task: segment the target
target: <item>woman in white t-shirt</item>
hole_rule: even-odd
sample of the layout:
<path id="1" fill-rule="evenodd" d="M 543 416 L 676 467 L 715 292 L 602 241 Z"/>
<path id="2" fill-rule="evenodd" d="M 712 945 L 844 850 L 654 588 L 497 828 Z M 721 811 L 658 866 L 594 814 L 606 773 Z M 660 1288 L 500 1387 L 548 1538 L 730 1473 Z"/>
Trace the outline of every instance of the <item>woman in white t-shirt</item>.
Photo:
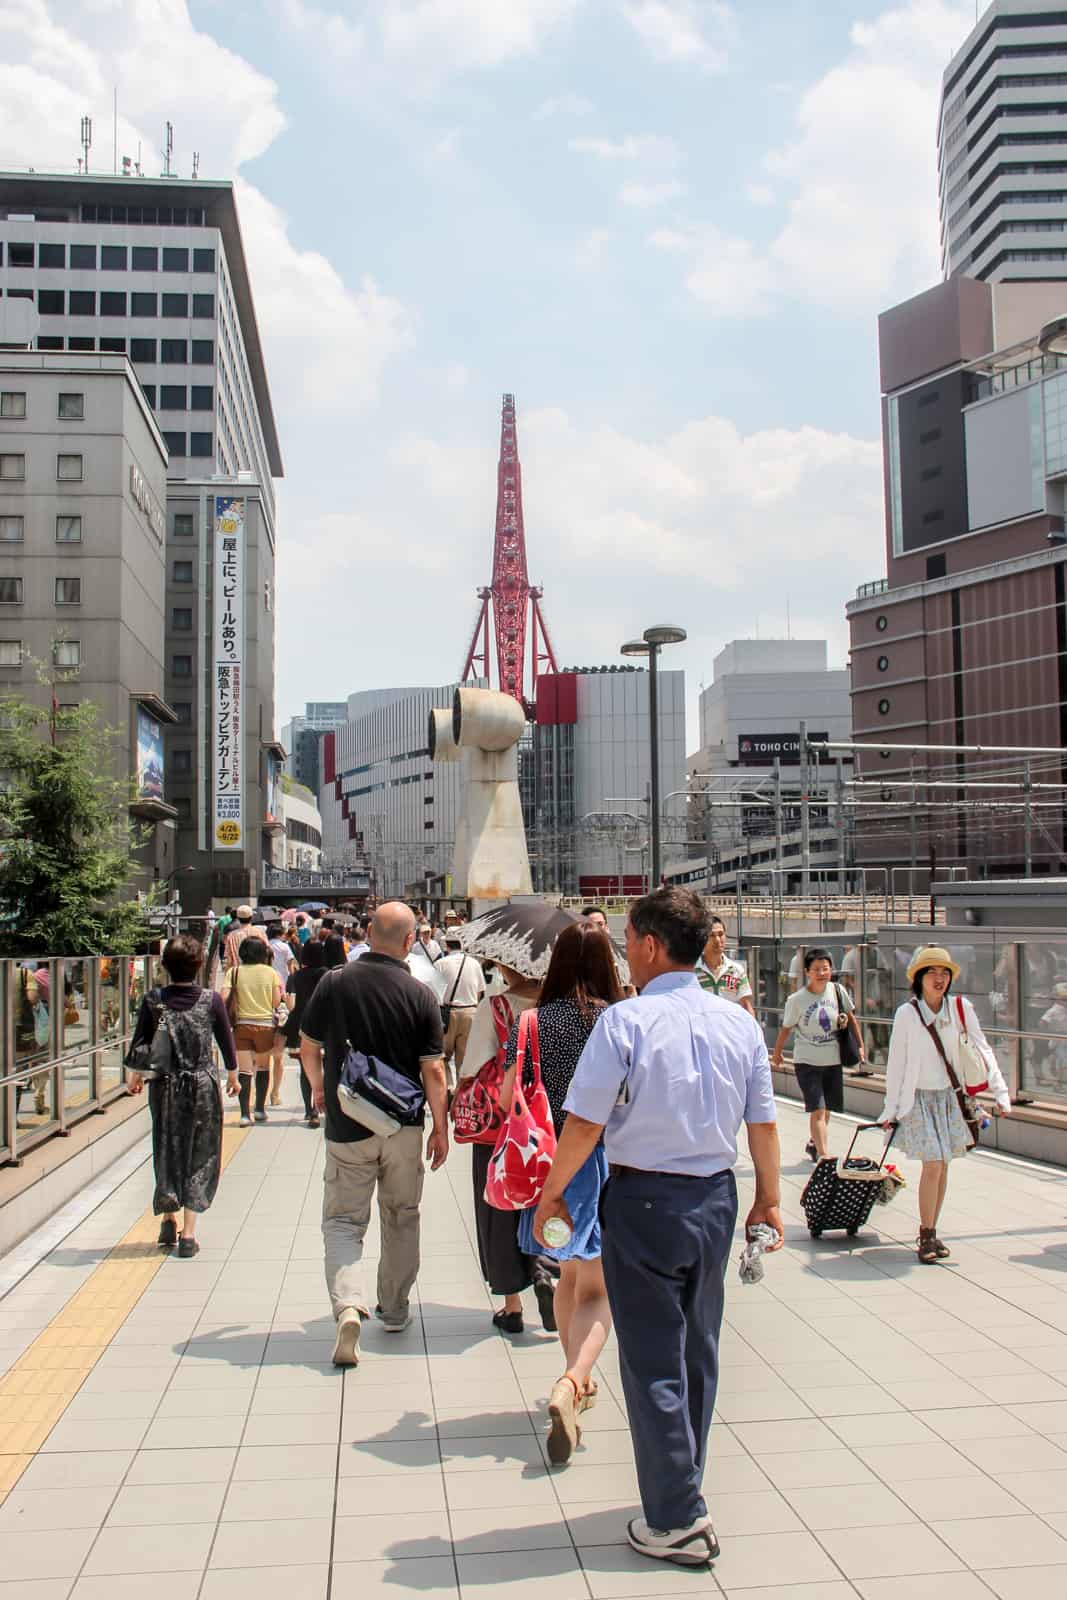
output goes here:
<path id="1" fill-rule="evenodd" d="M 809 1115 L 810 1137 L 805 1153 L 814 1161 L 828 1157 L 828 1132 L 830 1113 L 844 1110 L 844 1084 L 840 1050 L 841 1029 L 851 1027 L 858 1044 L 861 1063 L 865 1058 L 862 1036 L 854 1014 L 853 1001 L 844 986 L 833 982 L 833 964 L 828 950 L 811 947 L 804 956 L 805 985 L 787 998 L 772 1058 L 773 1066 L 781 1067 L 783 1049 L 791 1033 L 797 1033 L 793 1049 L 794 1071 Z"/>

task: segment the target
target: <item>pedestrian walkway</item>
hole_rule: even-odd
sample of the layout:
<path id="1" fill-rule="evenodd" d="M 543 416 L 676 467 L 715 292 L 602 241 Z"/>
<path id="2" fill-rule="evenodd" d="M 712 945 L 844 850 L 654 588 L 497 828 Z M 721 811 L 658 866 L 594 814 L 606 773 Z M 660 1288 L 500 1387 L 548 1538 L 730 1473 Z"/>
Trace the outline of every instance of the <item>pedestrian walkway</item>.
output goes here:
<path id="1" fill-rule="evenodd" d="M 712 1573 L 660 1567 L 625 1546 L 625 1520 L 636 1513 L 636 1485 L 613 1344 L 604 1353 L 600 1405 L 584 1418 L 584 1445 L 568 1468 L 549 1471 L 542 1454 L 543 1403 L 561 1365 L 556 1342 L 537 1328 L 509 1341 L 494 1333 L 472 1243 L 468 1153 L 459 1149 L 426 1184 L 418 1317 L 401 1337 L 367 1325 L 359 1370 L 335 1371 L 319 1229 L 322 1140 L 299 1123 L 291 1074 L 285 1111 L 244 1134 L 228 1129 L 228 1163 L 195 1260 L 160 1259 L 152 1244 L 150 1167 L 141 1167 L 0 1301 L 0 1489 L 0 1600 L 405 1600 L 612 1600 L 612 1596 L 743 1595 L 749 1600 L 1023 1600 L 1067 1596 L 1067 1177 L 991 1156 L 955 1164 L 942 1233 L 954 1250 L 951 1266 L 921 1268 L 915 1260 L 915 1183 L 850 1246 L 841 1235 L 810 1242 L 799 1211 L 806 1120 L 794 1106 L 781 1106 L 789 1248 L 769 1261 L 763 1285 L 742 1288 L 731 1265 L 719 1406 L 706 1484 L 723 1551 Z M 43 1421 L 14 1408 L 29 1395 L 38 1403 Z M 851 1130 L 834 1118 L 834 1148 Z M 751 1190 L 744 1165 L 739 1173 L 743 1204 Z"/>

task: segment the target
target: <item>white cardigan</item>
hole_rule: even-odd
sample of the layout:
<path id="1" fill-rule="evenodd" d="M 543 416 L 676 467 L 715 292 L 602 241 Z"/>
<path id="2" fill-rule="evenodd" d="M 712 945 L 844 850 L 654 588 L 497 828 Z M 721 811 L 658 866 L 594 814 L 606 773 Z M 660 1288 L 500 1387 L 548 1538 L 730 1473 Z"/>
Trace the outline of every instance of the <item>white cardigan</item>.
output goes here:
<path id="1" fill-rule="evenodd" d="M 941 1063 L 936 1048 L 916 1007 L 908 1000 L 895 1013 L 887 1060 L 885 1104 L 877 1120 L 884 1122 L 902 1120 L 913 1108 L 922 1061 Z M 962 1000 L 970 1042 L 982 1054 L 987 1064 L 989 1091 L 1005 1111 L 1010 1109 L 1009 1093 L 992 1048 L 986 1039 L 970 999 Z M 958 1039 L 959 1027 L 955 998 L 950 992 L 942 1003 L 950 1007 L 950 1016 Z M 953 1039 L 944 1037 L 947 1055 L 956 1067 L 959 1051 L 952 1048 Z M 942 1066 L 945 1088 L 951 1087 L 950 1081 Z"/>

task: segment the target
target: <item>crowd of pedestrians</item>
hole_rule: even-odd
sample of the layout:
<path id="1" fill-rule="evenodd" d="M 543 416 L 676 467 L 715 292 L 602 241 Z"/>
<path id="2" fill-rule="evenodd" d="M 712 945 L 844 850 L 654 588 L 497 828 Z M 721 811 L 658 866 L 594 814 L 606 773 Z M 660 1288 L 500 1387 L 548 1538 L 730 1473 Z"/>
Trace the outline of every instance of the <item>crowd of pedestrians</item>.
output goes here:
<path id="1" fill-rule="evenodd" d="M 420 1262 L 420 1215 L 425 1169 L 439 1170 L 456 1142 L 469 1143 L 477 1256 L 494 1304 L 491 1325 L 507 1337 L 525 1332 L 524 1294 L 532 1287 L 542 1328 L 558 1337 L 561 1370 L 548 1395 L 546 1452 L 553 1465 L 565 1466 L 581 1443 L 583 1415 L 597 1402 L 596 1364 L 614 1329 L 643 1509 L 626 1534 L 640 1554 L 684 1565 L 705 1565 L 719 1550 L 701 1488 L 716 1394 L 725 1273 L 739 1210 L 734 1168 L 742 1123 L 756 1177 L 745 1229 L 767 1226 L 774 1250 L 784 1242 L 772 1073 L 791 1039 L 795 1077 L 810 1117 L 809 1157 L 828 1162 L 831 1114 L 844 1108 L 844 1061 L 865 1058 L 852 993 L 821 946 L 805 950 L 770 1059 L 745 966 L 726 955 L 727 930 L 693 891 L 664 887 L 630 906 L 622 953 L 597 906 L 576 917 L 541 907 L 550 935 L 480 941 L 479 924 L 435 926 L 401 901 L 379 905 L 367 925 L 304 914 L 264 925 L 247 905 L 217 920 L 208 954 L 188 935 L 169 940 L 161 956 L 168 982 L 143 999 L 129 1058 L 131 1093 L 149 1086 L 160 1246 L 195 1255 L 199 1216 L 209 1208 L 220 1178 L 223 1093 L 238 1097 L 241 1127 L 264 1121 L 280 1100 L 286 1052 L 299 1062 L 305 1125 L 326 1128 L 322 1225 L 327 1290 L 335 1321 L 334 1364 L 358 1368 L 363 1325 L 373 1316 L 390 1335 L 408 1328 Z M 961 970 L 945 948 L 918 949 L 906 973 L 913 993 L 895 1012 L 880 1122 L 920 1164 L 918 1260 L 926 1266 L 950 1257 L 938 1231 L 950 1163 L 977 1142 L 978 1093 L 989 1092 L 995 1116 L 1009 1114 L 1008 1090 L 970 1000 L 952 992 Z M 376 1199 L 382 1239 L 374 1286 L 363 1275 L 364 1244 Z M 517 1201 L 507 1184 L 516 1169 L 533 1186 Z"/>

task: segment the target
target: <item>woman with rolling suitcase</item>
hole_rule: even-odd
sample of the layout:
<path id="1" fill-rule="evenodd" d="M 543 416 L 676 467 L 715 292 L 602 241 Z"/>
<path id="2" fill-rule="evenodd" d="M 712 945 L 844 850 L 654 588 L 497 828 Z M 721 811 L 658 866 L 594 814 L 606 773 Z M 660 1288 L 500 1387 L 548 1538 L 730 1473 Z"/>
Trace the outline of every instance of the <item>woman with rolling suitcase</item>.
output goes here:
<path id="1" fill-rule="evenodd" d="M 886 1069 L 886 1099 L 879 1119 L 885 1127 L 899 1123 L 898 1136 L 905 1154 L 922 1162 L 919 1190 L 920 1229 L 917 1244 L 918 1261 L 927 1265 L 949 1258 L 951 1251 L 938 1237 L 937 1226 L 946 1194 L 949 1163 L 976 1145 L 981 1110 L 973 1096 L 987 1089 L 994 1097 L 993 1115 L 1000 1117 L 1010 1114 L 1009 1094 L 994 1053 L 984 1035 L 972 1003 L 962 996 L 950 996 L 951 984 L 960 977 L 960 968 L 944 947 L 925 946 L 916 951 L 906 971 L 913 995 L 895 1013 Z"/>

